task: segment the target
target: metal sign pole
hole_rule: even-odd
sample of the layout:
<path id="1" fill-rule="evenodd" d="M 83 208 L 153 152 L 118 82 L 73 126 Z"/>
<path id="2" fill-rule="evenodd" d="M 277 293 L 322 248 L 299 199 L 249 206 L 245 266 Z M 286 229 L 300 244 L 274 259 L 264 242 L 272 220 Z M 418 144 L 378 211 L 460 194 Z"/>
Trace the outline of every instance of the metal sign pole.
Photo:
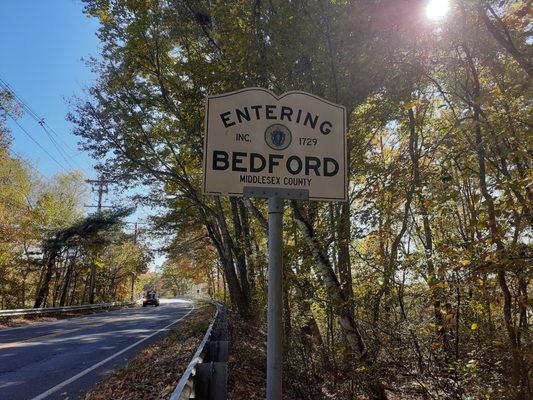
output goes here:
<path id="1" fill-rule="evenodd" d="M 269 255 L 268 264 L 268 299 L 267 322 L 268 329 L 267 336 L 267 377 L 266 400 L 282 400 L 282 362 L 283 358 L 282 345 L 283 329 L 282 325 L 283 307 L 282 290 L 283 262 L 282 246 L 283 240 L 283 223 L 284 199 L 306 200 L 310 197 L 307 189 L 294 189 L 245 186 L 242 193 L 245 197 L 268 198 L 268 251 Z"/>
<path id="2" fill-rule="evenodd" d="M 268 326 L 267 341 L 267 400 L 281 400 L 282 394 L 282 257 L 282 225 L 284 201 L 281 197 L 269 197 L 268 201 L 269 217 L 268 242 L 269 257 L 268 264 L 269 271 L 268 278 L 268 303 L 267 322 Z"/>

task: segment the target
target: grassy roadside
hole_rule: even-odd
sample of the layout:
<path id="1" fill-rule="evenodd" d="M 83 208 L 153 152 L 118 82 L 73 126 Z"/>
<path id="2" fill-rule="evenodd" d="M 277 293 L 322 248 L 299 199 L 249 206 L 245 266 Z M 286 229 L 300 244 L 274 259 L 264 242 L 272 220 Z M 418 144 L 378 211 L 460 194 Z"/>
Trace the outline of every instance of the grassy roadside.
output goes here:
<path id="1" fill-rule="evenodd" d="M 106 308 L 87 310 L 76 310 L 60 313 L 52 313 L 48 315 L 44 314 L 38 315 L 18 316 L 0 317 L 0 329 L 20 327 L 40 323 L 49 322 L 87 315 L 94 314 L 103 313 L 116 310 L 127 307 L 134 307 L 133 306 L 119 306 Z"/>
<path id="2" fill-rule="evenodd" d="M 205 303 L 196 303 L 197 309 L 186 318 L 169 331 L 165 337 L 143 350 L 123 367 L 111 373 L 91 390 L 80 398 L 86 400 L 127 400 L 166 399 L 174 389 L 201 341 L 214 315 L 215 307 Z"/>

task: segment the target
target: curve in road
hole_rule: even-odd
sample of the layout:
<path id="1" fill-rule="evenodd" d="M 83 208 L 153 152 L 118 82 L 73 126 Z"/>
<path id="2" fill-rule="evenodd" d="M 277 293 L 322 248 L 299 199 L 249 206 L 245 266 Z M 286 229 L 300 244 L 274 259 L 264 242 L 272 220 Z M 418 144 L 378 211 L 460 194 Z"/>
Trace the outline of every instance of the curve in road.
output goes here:
<path id="1" fill-rule="evenodd" d="M 158 339 L 167 331 L 194 310 L 193 302 L 183 300 L 163 301 L 160 307 L 129 308 L 98 314 L 46 323 L 35 324 L 25 327 L 0 330 L 0 398 L 13 400 L 74 399 L 100 381 L 111 371 L 124 363 L 141 349 Z"/>

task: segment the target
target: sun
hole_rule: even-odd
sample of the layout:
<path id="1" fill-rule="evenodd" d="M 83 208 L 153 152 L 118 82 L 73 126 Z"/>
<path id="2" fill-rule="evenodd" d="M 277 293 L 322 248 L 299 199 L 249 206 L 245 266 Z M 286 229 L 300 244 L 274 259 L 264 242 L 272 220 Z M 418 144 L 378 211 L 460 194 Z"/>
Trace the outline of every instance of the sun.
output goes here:
<path id="1" fill-rule="evenodd" d="M 426 7 L 426 15 L 428 19 L 433 20 L 440 20 L 446 15 L 449 10 L 449 0 L 429 0 L 429 1 Z"/>

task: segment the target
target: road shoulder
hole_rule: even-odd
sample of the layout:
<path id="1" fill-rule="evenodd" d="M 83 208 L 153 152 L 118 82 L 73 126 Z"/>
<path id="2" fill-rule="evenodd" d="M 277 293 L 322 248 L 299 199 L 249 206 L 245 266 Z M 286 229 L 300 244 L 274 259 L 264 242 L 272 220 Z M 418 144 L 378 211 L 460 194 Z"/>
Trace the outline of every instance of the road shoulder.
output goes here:
<path id="1" fill-rule="evenodd" d="M 215 313 L 215 307 L 206 303 L 195 303 L 196 310 L 177 325 L 169 330 L 166 336 L 144 349 L 136 356 L 130 360 L 122 367 L 114 371 L 92 389 L 79 398 L 86 400 L 102 400 L 111 398 L 117 400 L 152 399 L 166 399 L 175 387 L 201 341 Z"/>

